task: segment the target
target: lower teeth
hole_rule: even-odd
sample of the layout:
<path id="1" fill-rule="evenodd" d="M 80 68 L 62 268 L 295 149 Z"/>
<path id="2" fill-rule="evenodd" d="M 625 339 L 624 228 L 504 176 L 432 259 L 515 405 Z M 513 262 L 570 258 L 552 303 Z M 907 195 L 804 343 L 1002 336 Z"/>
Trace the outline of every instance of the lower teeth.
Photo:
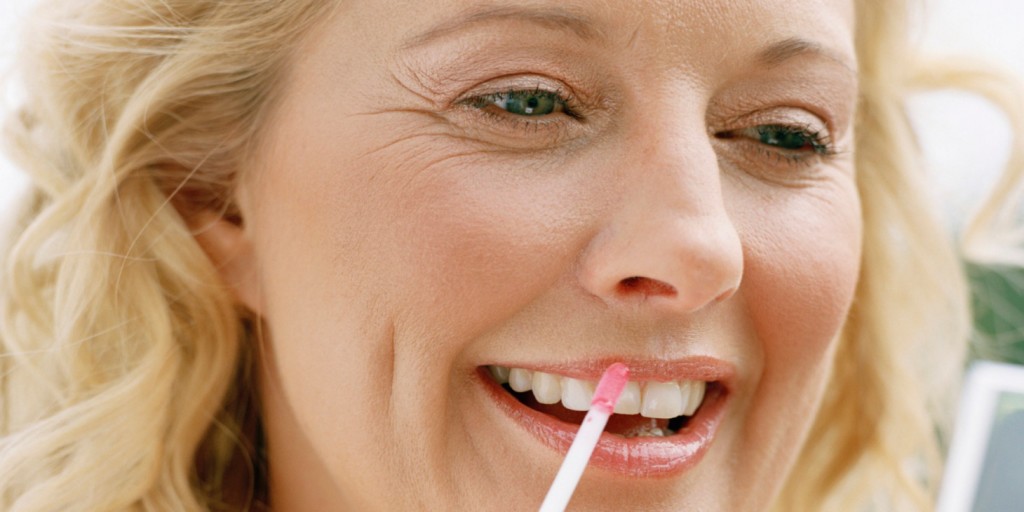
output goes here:
<path id="1" fill-rule="evenodd" d="M 647 437 L 665 437 L 675 433 L 668 429 L 663 429 L 657 426 L 655 420 L 651 420 L 650 424 L 646 424 L 635 427 L 621 434 L 624 438 Z"/>

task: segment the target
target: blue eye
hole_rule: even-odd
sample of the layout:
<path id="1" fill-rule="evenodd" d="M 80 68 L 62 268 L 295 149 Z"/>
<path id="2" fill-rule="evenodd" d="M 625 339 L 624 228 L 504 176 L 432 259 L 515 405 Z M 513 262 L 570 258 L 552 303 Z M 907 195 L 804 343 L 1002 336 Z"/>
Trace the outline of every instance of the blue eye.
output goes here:
<path id="1" fill-rule="evenodd" d="M 495 104 L 511 114 L 527 116 L 542 116 L 554 113 L 562 107 L 560 100 L 555 94 L 545 91 L 515 91 L 503 95 L 495 101 Z"/>
<path id="2" fill-rule="evenodd" d="M 741 130 L 740 134 L 756 140 L 763 144 L 792 152 L 807 151 L 823 155 L 829 152 L 828 141 L 818 133 L 800 127 L 781 125 L 762 125 Z"/>
<path id="3" fill-rule="evenodd" d="M 555 92 L 537 89 L 538 90 L 516 90 L 482 96 L 474 99 L 472 103 L 476 108 L 496 107 L 512 115 L 527 117 L 540 117 L 562 112 L 568 113 L 566 105 L 567 101 Z"/>
<path id="4" fill-rule="evenodd" d="M 828 132 L 817 131 L 815 126 L 800 124 L 763 124 L 732 130 L 718 132 L 713 135 L 719 140 L 735 140 L 743 143 L 735 147 L 739 150 L 753 150 L 747 154 L 757 158 L 751 162 L 758 162 L 767 157 L 767 165 L 812 165 L 835 156 L 837 152 Z"/>

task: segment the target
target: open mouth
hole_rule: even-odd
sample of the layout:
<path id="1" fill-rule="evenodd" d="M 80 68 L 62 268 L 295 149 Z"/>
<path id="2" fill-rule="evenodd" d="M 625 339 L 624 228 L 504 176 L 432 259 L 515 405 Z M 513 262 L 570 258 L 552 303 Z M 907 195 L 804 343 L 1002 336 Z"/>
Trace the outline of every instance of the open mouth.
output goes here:
<path id="1" fill-rule="evenodd" d="M 701 407 L 707 397 L 718 393 L 718 383 L 699 380 L 683 380 L 666 382 L 646 381 L 629 381 L 618 401 L 605 429 L 607 433 L 625 438 L 650 437 L 666 437 L 674 435 L 685 429 Z M 523 405 L 566 423 L 580 425 L 589 408 L 597 382 L 524 369 L 492 365 L 486 368 L 491 378 Z"/>
<path id="2" fill-rule="evenodd" d="M 588 464 L 623 476 L 636 478 L 669 477 L 681 474 L 696 466 L 708 451 L 725 416 L 735 371 L 731 364 L 714 358 L 694 356 L 679 360 L 625 360 L 632 378 L 621 395 Z M 492 364 L 476 367 L 480 380 L 498 410 L 532 437 L 564 457 L 589 409 L 598 377 L 612 361 L 593 360 L 540 369 Z"/>

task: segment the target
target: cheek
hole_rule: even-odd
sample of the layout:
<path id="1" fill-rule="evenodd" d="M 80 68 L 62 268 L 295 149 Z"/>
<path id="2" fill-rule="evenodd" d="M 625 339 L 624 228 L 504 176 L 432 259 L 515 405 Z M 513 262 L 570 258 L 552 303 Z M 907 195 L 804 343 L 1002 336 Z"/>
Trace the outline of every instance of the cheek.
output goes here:
<path id="1" fill-rule="evenodd" d="M 837 187 L 827 195 L 796 192 L 769 203 L 750 202 L 758 207 L 758 214 L 743 225 L 745 244 L 745 291 L 757 331 L 762 339 L 767 360 L 795 358 L 803 364 L 821 364 L 821 352 L 829 346 L 843 323 L 852 300 L 859 272 L 861 233 L 860 207 L 855 190 L 851 187 Z"/>
<path id="2" fill-rule="evenodd" d="M 826 191 L 787 190 L 775 195 L 770 202 L 747 197 L 742 211 L 732 212 L 744 243 L 745 268 L 741 292 L 760 356 L 742 390 L 746 404 L 739 451 L 765 455 L 744 470 L 750 474 L 748 481 L 782 482 L 770 475 L 785 474 L 793 463 L 814 418 L 831 369 L 832 354 L 837 336 L 846 318 L 858 280 L 862 229 L 859 201 L 854 186 L 843 183 L 832 183 Z"/>
<path id="3" fill-rule="evenodd" d="M 757 208 L 757 214 L 746 216 L 741 229 L 746 232 L 744 292 L 750 316 L 763 356 L 761 371 L 756 391 L 755 422 L 769 421 L 784 426 L 776 435 L 791 437 L 786 441 L 778 440 L 781 445 L 796 443 L 812 419 L 831 368 L 831 353 L 852 301 L 858 279 L 862 228 L 859 200 L 853 184 L 833 183 L 824 194 L 798 190 L 778 197 L 770 203 L 751 201 Z M 781 416 L 780 410 L 789 411 Z"/>
<path id="4" fill-rule="evenodd" d="M 392 228 L 396 234 L 395 271 L 401 274 L 402 290 L 412 295 L 401 299 L 413 303 L 429 299 L 431 314 L 439 318 L 458 319 L 458 325 L 446 325 L 447 334 L 467 339 L 515 314 L 565 276 L 588 237 L 588 227 L 596 201 L 581 192 L 571 171 L 537 171 L 528 162 L 496 164 L 492 161 L 485 164 L 467 156 L 459 161 L 448 161 L 442 170 L 425 169 L 402 192 L 404 202 L 414 206 L 395 219 Z"/>

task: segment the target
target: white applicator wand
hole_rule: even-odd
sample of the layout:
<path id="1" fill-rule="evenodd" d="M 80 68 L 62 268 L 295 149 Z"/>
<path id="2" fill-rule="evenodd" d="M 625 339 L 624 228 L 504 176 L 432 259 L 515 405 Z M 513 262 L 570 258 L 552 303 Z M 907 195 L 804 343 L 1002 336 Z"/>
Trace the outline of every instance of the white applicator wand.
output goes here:
<path id="1" fill-rule="evenodd" d="M 621 363 L 614 363 L 606 369 L 597 386 L 589 409 L 547 494 L 540 508 L 540 512 L 560 512 L 564 511 L 596 446 L 619 397 L 627 383 L 629 372 L 628 367 Z"/>

